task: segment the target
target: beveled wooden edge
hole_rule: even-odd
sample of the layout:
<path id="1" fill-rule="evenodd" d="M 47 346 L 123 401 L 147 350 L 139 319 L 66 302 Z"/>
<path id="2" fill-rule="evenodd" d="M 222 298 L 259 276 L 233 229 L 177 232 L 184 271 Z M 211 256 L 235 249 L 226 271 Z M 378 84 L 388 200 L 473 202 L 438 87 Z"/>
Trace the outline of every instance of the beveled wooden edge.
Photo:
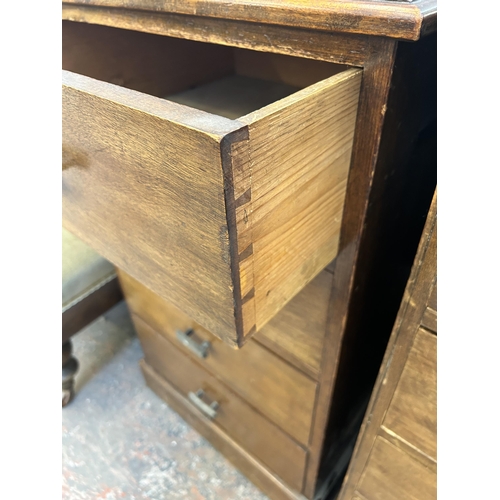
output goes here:
<path id="1" fill-rule="evenodd" d="M 193 108 L 162 99 L 137 91 L 68 71 L 62 69 L 62 88 L 70 88 L 84 93 L 88 93 L 130 108 L 135 109 L 197 131 L 219 143 L 227 136 L 245 127 L 243 123 Z"/>
<path id="2" fill-rule="evenodd" d="M 117 8 L 140 11 L 159 12 L 221 19 L 309 29 L 331 32 L 363 34 L 395 38 L 405 40 L 418 40 L 422 34 L 426 34 L 436 29 L 437 4 L 436 0 L 418 0 L 414 2 L 379 1 L 365 0 L 304 2 L 300 0 L 260 0 L 187 0 L 183 1 L 131 0 L 65 0 L 63 4 Z"/>
<path id="3" fill-rule="evenodd" d="M 234 143 L 243 141 L 248 139 L 248 127 L 244 127 L 228 135 L 221 141 L 221 154 L 224 179 L 224 192 L 229 239 L 230 258 L 231 272 L 233 285 L 234 308 L 236 331 L 236 344 L 231 347 L 239 348 L 243 346 L 249 336 L 245 329 L 242 304 L 243 300 L 241 289 L 240 272 L 240 259 L 243 260 L 238 250 L 238 238 L 236 216 L 237 200 L 234 193 L 233 164 L 233 159 L 231 153 L 231 147 Z M 255 331 L 255 325 L 248 330 L 251 332 Z"/>
<path id="4" fill-rule="evenodd" d="M 139 31 L 147 33 L 261 51 L 269 52 L 356 66 L 363 66 L 369 55 L 370 45 L 369 36 L 346 33 L 333 33 L 296 28 L 205 17 L 184 15 L 165 12 L 140 11 L 121 8 L 113 8 L 90 5 L 63 4 L 62 13 L 63 20 L 96 24 L 117 28 Z"/>
<path id="5" fill-rule="evenodd" d="M 247 125 L 250 125 L 278 112 L 301 100 L 320 93 L 325 90 L 344 81 L 355 77 L 363 71 L 361 69 L 353 68 L 349 68 L 334 75 L 311 85 L 296 92 L 292 95 L 281 99 L 262 108 L 247 114 L 238 118 L 238 121 Z"/>
<path id="6" fill-rule="evenodd" d="M 148 386 L 160 397 L 191 426 L 210 441 L 223 455 L 262 491 L 277 500 L 307 500 L 302 495 L 290 489 L 279 479 L 256 459 L 229 437 L 215 424 L 210 420 L 202 415 L 193 413 L 191 404 L 182 396 L 143 359 L 139 363 Z"/>
<path id="7" fill-rule="evenodd" d="M 420 327 L 420 320 L 426 307 L 426 301 L 420 300 L 415 301 L 411 298 L 427 293 L 427 300 L 431 294 L 434 282 L 429 286 L 426 279 L 422 279 L 435 273 L 435 263 L 437 243 L 437 191 L 433 198 L 412 269 L 402 301 L 370 400 L 358 437 L 348 470 L 345 476 L 338 500 L 350 500 L 358 484 L 385 416 L 404 367 L 415 337 Z M 414 328 L 407 328 L 412 322 L 416 324 Z M 431 258 L 423 259 L 428 252 Z"/>

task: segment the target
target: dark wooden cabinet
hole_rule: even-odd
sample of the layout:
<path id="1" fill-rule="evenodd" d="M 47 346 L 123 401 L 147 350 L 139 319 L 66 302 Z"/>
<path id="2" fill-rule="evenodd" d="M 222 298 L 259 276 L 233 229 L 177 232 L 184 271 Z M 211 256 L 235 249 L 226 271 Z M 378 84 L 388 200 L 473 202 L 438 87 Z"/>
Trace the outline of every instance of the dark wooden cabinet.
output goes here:
<path id="1" fill-rule="evenodd" d="M 436 4 L 432 0 L 339 2 L 186 0 L 174 2 L 99 0 L 63 1 L 63 225 L 118 267 L 120 279 L 146 354 L 142 369 L 149 385 L 272 498 L 326 498 L 345 472 L 408 277 L 436 181 L 435 166 Z"/>
<path id="2" fill-rule="evenodd" d="M 371 399 L 339 500 L 357 499 L 378 500 L 432 500 L 436 498 L 437 444 L 437 402 L 436 395 L 437 373 L 437 215 L 436 200 L 434 197 L 414 265 Z"/>

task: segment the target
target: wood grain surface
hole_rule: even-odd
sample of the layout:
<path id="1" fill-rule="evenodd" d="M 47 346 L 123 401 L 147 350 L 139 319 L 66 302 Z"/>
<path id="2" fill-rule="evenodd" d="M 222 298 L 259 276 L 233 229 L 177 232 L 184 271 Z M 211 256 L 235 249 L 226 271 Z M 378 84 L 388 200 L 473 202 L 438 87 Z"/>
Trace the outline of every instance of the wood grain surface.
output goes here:
<path id="1" fill-rule="evenodd" d="M 239 121 L 248 125 L 249 133 L 248 150 L 247 143 L 233 145 L 234 164 L 237 165 L 243 155 L 246 168 L 242 169 L 251 191 L 247 200 L 236 208 L 236 219 L 238 234 L 238 252 L 247 258 L 240 260 L 241 286 L 243 297 L 254 290 L 251 300 L 255 309 L 242 312 L 255 316 L 257 330 L 261 329 L 287 302 L 335 258 L 337 252 L 352 146 L 362 71 L 351 69 L 324 80 L 260 110 L 240 118 Z M 246 184 L 242 182 L 243 187 L 234 197 L 244 196 Z M 252 253 L 246 252 L 251 245 Z"/>
<path id="2" fill-rule="evenodd" d="M 154 392 L 168 403 L 170 407 L 180 414 L 183 419 L 213 444 L 220 452 L 255 484 L 273 499 L 278 500 L 305 500 L 305 497 L 289 488 L 289 487 L 243 447 L 231 438 L 211 420 L 200 413 L 193 411 L 192 403 L 185 398 L 169 383 L 142 359 L 140 365 L 148 385 Z"/>
<path id="3" fill-rule="evenodd" d="M 269 322 L 255 335 L 255 339 L 287 360 L 316 380 L 319 378 L 320 364 L 326 325 L 331 287 L 333 278 L 330 272 L 323 271 L 314 279 L 297 295 Z"/>
<path id="4" fill-rule="evenodd" d="M 204 391 L 207 402 L 216 401 L 219 405 L 214 422 L 232 438 L 276 473 L 294 489 L 301 491 L 307 451 L 287 436 L 284 432 L 261 415 L 187 355 L 157 333 L 141 319 L 134 315 L 132 317 L 144 351 L 146 361 L 185 397 L 191 392 L 196 393 L 200 388 Z M 193 411 L 199 413 L 199 409 L 193 405 Z"/>
<path id="5" fill-rule="evenodd" d="M 242 127 L 239 123 L 136 92 L 64 71 L 63 91 L 63 225 L 103 256 L 182 308 L 217 335 L 236 345 L 234 299 L 221 152 L 221 138 Z"/>
<path id="6" fill-rule="evenodd" d="M 252 338 L 295 366 L 315 380 L 318 378 L 330 290 L 332 279 L 332 273 L 322 272 L 279 312 L 276 316 Z M 124 289 L 129 307 L 158 331 L 161 332 L 172 321 L 177 322 L 179 328 L 184 329 L 196 327 L 200 332 L 204 330 L 187 316 L 162 299 L 157 295 L 122 270 L 117 270 L 121 285 Z M 207 335 L 208 340 L 214 337 Z"/>
<path id="7" fill-rule="evenodd" d="M 122 8 L 112 8 L 83 5 L 63 4 L 62 15 L 64 20 L 101 25 L 185 39 L 293 56 L 361 67 L 370 56 L 370 42 L 368 36 L 351 34 L 341 34 L 247 22 L 237 21 L 192 15 L 183 15 L 154 11 L 135 11 Z"/>
<path id="8" fill-rule="evenodd" d="M 320 384 L 311 440 L 311 457 L 308 464 L 304 494 L 308 497 L 313 497 L 318 477 L 322 451 L 324 447 L 331 445 L 329 439 L 336 439 L 336 422 L 332 423 L 333 432 L 329 427 L 330 422 L 343 415 L 347 408 L 345 396 L 341 393 L 338 398 L 334 392 L 341 391 L 349 392 L 355 372 L 359 372 L 361 367 L 355 363 L 347 363 L 351 370 L 340 382 L 344 384 L 339 387 L 338 378 L 339 363 L 355 352 L 356 331 L 347 329 L 347 321 L 352 319 L 349 313 L 355 295 L 354 280 L 357 267 L 360 263 L 358 256 L 361 247 L 363 230 L 367 227 L 364 222 L 370 199 L 369 195 L 377 165 L 377 154 L 380 143 L 397 45 L 391 40 L 372 41 L 371 52 L 372 56 L 364 68 L 352 155 L 342 225 L 339 252 L 336 258 L 327 325 L 321 363 Z"/>
<path id="9" fill-rule="evenodd" d="M 417 333 L 407 360 L 382 425 L 435 461 L 437 460 L 437 340 L 436 336 L 420 328 Z"/>
<path id="10" fill-rule="evenodd" d="M 302 444 L 307 445 L 309 436 L 316 395 L 316 383 L 275 355 L 259 343 L 252 340 L 241 350 L 235 351 L 215 337 L 173 306 L 142 286 L 136 281 L 119 271 L 120 282 L 123 288 L 128 305 L 132 312 L 201 365 L 222 380 L 265 416 Z M 207 357 L 201 360 L 177 340 L 177 331 L 185 332 L 190 328 L 194 329 L 196 342 L 209 341 L 210 345 Z M 168 359 L 164 357 L 163 362 L 168 363 Z"/>
<path id="11" fill-rule="evenodd" d="M 166 0 L 160 3 L 154 0 L 65 0 L 64 4 L 112 7 L 124 7 L 131 10 L 142 11 L 157 11 L 180 14 L 244 21 L 265 24 L 271 24 L 337 32 L 366 34 L 412 40 L 417 40 L 422 30 L 427 34 L 434 26 L 437 13 L 437 5 L 435 1 L 417 1 L 413 3 L 388 1 L 358 0 L 346 0 L 340 1 L 320 0 L 313 3 L 300 0 L 178 0 Z"/>
<path id="12" fill-rule="evenodd" d="M 265 93 L 294 79 L 293 74 L 316 66 L 315 76 L 335 75 L 294 93 L 263 107 L 235 121 L 69 72 L 64 72 L 64 163 L 64 223 L 101 254 L 160 294 L 223 340 L 237 347 L 262 327 L 336 256 L 362 71 L 307 61 L 303 69 L 297 57 L 286 64 L 284 57 L 264 55 L 266 74 L 276 72 L 265 88 Z M 232 71 L 226 48 L 98 26 L 85 27 L 65 22 L 67 36 L 63 58 L 68 67 L 78 71 L 80 62 L 84 73 L 156 94 L 200 84 Z M 197 45 L 200 49 L 195 58 L 210 60 L 220 53 L 223 59 L 209 73 L 201 63 L 199 70 L 184 69 Z M 142 52 L 148 53 L 147 64 L 162 68 L 143 71 Z M 249 71 L 257 66 L 254 53 L 245 66 Z M 124 246 L 118 244 L 127 234 L 129 239 Z M 241 50 L 235 60 L 241 60 Z"/>
<path id="13" fill-rule="evenodd" d="M 437 494 L 435 473 L 381 437 L 377 437 L 365 471 L 357 489 L 367 500 L 436 500 Z"/>

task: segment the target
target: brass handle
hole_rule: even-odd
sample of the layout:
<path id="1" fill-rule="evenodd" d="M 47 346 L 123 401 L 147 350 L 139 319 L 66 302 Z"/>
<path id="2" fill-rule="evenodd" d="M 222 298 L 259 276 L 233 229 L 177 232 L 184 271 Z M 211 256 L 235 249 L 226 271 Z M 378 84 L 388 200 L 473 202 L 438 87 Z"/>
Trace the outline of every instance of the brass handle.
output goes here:
<path id="1" fill-rule="evenodd" d="M 196 393 L 190 392 L 188 393 L 188 397 L 191 402 L 210 419 L 214 419 L 216 417 L 218 408 L 219 408 L 219 403 L 216 401 L 211 402 L 213 403 L 208 404 L 203 401 L 204 393 L 203 389 L 199 389 Z"/>
<path id="2" fill-rule="evenodd" d="M 200 358 L 206 358 L 208 355 L 208 351 L 210 346 L 210 342 L 204 341 L 200 343 L 192 338 L 194 331 L 193 329 L 189 329 L 184 332 L 177 330 L 176 333 L 177 339 L 186 347 Z"/>

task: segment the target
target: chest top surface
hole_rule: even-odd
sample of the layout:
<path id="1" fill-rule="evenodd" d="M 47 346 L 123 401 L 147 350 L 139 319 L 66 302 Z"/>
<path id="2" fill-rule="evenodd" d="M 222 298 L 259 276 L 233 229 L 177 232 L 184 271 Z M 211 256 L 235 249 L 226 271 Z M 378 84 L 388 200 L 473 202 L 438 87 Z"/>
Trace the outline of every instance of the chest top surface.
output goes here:
<path id="1" fill-rule="evenodd" d="M 412 2 L 405 0 L 319 0 L 313 2 L 309 0 L 64 0 L 62 4 L 88 6 L 100 8 L 132 9 L 142 11 L 187 15 L 267 24 L 343 33 L 351 33 L 390 37 L 405 40 L 417 40 L 422 36 L 436 30 L 437 20 L 437 0 L 416 0 Z"/>

